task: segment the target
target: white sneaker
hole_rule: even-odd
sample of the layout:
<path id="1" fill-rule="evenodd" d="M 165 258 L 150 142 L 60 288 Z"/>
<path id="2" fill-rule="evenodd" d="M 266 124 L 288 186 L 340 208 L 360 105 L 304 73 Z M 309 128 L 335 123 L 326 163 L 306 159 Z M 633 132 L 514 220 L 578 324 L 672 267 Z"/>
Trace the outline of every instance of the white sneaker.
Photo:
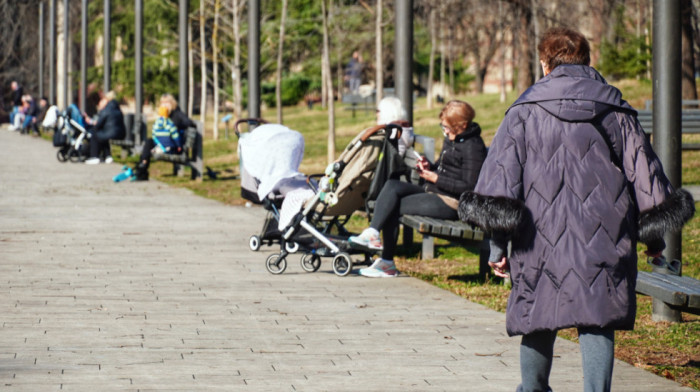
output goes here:
<path id="1" fill-rule="evenodd" d="M 348 240 L 354 243 L 373 250 L 382 250 L 383 246 L 379 238 L 379 234 L 377 230 L 372 228 L 367 228 L 358 236 L 350 236 Z"/>
<path id="2" fill-rule="evenodd" d="M 96 158 L 91 158 L 87 159 L 84 163 L 88 165 L 93 165 L 98 164 L 100 163 L 100 159 L 95 157 Z"/>
<path id="3" fill-rule="evenodd" d="M 107 156 L 105 159 L 105 163 L 107 164 L 111 164 L 113 161 L 113 160 L 112 156 Z"/>
<path id="4" fill-rule="evenodd" d="M 361 269 L 359 270 L 359 274 L 363 276 L 377 278 L 393 277 L 397 276 L 399 272 L 396 268 L 395 263 L 391 260 L 386 260 L 379 257 L 370 267 Z"/>

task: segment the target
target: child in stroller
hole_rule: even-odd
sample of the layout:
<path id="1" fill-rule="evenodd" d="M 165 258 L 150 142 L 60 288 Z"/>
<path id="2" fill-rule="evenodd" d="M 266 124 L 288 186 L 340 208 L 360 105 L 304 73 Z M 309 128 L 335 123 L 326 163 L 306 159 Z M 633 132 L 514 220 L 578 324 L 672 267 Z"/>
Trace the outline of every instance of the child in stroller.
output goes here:
<path id="1" fill-rule="evenodd" d="M 280 253 L 270 255 L 266 260 L 266 267 L 270 273 L 279 274 L 286 270 L 286 257 L 295 250 L 302 252 L 301 265 L 306 272 L 314 272 L 321 266 L 321 257 L 333 257 L 333 271 L 340 276 L 348 275 L 357 261 L 352 260 L 352 255 L 363 255 L 362 264 L 370 264 L 374 251 L 352 245 L 348 240 L 350 234 L 344 226 L 355 211 L 366 209 L 366 201 L 375 198 L 384 182 L 395 173 L 402 173 L 405 169 L 397 150 L 397 142 L 401 135 L 401 127 L 396 125 L 380 125 L 369 128 L 353 139 L 336 162 L 329 165 L 324 174 L 305 177 L 296 171 L 303 155 L 303 139 L 299 133 L 277 124 L 262 125 L 246 135 L 241 135 L 238 129 L 240 123 L 262 121 L 243 119 L 236 123 L 236 130 L 239 137 L 239 155 L 241 162 L 242 196 L 248 200 L 264 204 L 269 213 L 260 236 L 252 236 L 250 243 L 251 249 L 257 250 L 265 239 L 270 244 L 280 242 Z M 277 143 L 285 151 L 290 153 L 282 153 L 273 146 Z M 256 144 L 265 148 L 255 149 Z"/>
<path id="2" fill-rule="evenodd" d="M 61 162 L 65 162 L 69 160 L 72 162 L 81 162 L 85 160 L 87 154 L 89 134 L 88 127 L 82 114 L 79 109 L 75 104 L 70 104 L 63 113 L 53 104 L 47 111 L 42 124 L 45 129 L 54 128 L 53 142 L 54 146 L 60 148 L 57 152 L 57 159 Z"/>

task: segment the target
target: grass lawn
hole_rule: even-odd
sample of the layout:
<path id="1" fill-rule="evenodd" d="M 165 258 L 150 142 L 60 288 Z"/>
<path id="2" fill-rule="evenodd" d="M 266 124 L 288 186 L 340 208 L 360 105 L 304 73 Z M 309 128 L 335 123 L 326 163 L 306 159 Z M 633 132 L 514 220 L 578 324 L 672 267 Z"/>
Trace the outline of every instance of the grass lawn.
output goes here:
<path id="1" fill-rule="evenodd" d="M 616 357 L 634 365 L 700 390 L 700 317 L 686 314 L 682 323 L 674 324 L 651 322 L 651 302 L 648 297 L 638 296 L 638 312 L 636 330 L 616 333 Z M 437 257 L 429 261 L 419 260 L 419 244 L 409 249 L 403 248 L 397 259 L 399 270 L 498 311 L 504 312 L 509 290 L 497 280 L 478 281 L 478 251 L 437 240 Z M 200 182 L 190 181 L 188 177 L 172 177 L 170 164 L 157 162 L 152 165 L 151 176 L 166 183 L 191 189 L 199 195 L 234 205 L 244 204 L 246 200 L 241 199 L 238 172 L 237 139 L 233 135 L 227 140 L 213 141 L 209 122 L 209 133 L 204 137 L 204 164 L 219 173 L 216 180 L 205 178 Z M 303 132 L 305 139 L 305 156 L 300 170 L 308 174 L 322 172 L 327 163 L 327 135 L 328 123 L 326 111 L 317 106 L 310 110 L 301 105 L 284 109 L 284 123 L 291 128 Z M 477 111 L 476 121 L 481 124 L 486 145 L 490 143 L 506 109 L 517 97 L 512 92 L 505 103 L 500 103 L 497 94 L 473 95 L 459 97 L 469 102 Z M 357 133 L 374 123 L 374 113 L 358 110 L 355 117 L 339 103 L 336 107 L 336 156 Z M 700 219 L 696 218 L 689 223 L 683 233 L 684 275 L 700 278 Z M 442 147 L 438 116 L 440 105 L 428 110 L 424 99 L 419 99 L 414 108 L 414 125 L 416 133 L 436 138 L 436 149 Z M 634 107 L 643 108 L 645 100 L 652 96 L 650 82 L 625 81 L 615 84 L 623 91 L 623 95 Z M 685 151 L 683 155 L 683 184 L 700 184 L 700 151 Z M 358 230 L 368 224 L 361 214 L 350 222 L 351 229 Z M 568 330 L 559 333 L 568 339 L 576 340 L 575 331 Z M 273 110 L 263 110 L 263 117 L 272 120 L 277 116 Z M 644 257 L 640 257 L 639 270 L 649 270 Z M 688 135 L 682 140 L 699 142 Z M 225 134 L 222 128 L 218 135 Z M 130 162 L 135 162 L 136 158 L 130 158 Z"/>

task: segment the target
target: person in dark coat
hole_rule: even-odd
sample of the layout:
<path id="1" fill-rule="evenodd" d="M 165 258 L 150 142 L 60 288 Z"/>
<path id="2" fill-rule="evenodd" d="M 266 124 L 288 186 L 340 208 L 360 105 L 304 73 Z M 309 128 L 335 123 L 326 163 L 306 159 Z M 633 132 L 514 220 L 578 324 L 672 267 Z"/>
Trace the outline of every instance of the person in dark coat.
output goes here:
<path id="1" fill-rule="evenodd" d="M 635 288 L 637 272 L 636 241 L 646 243 L 649 256 L 659 257 L 665 246 L 662 235 L 669 230 L 678 230 L 695 213 L 692 195 L 682 189 L 673 190 L 637 119 L 636 112 L 622 97 L 618 89 L 608 84 L 598 72 L 589 66 L 590 52 L 588 41 L 579 32 L 555 27 L 544 34 L 538 46 L 539 55 L 545 76 L 523 93 L 507 111 L 491 145 L 475 190 L 460 197 L 459 212 L 461 220 L 477 225 L 492 235 L 492 249 L 489 263 L 497 276 L 506 276 L 509 268 L 512 287 L 506 313 L 506 331 L 511 336 L 523 334 L 520 355 L 522 381 L 517 391 L 547 391 L 555 338 L 559 329 L 577 327 L 582 356 L 585 391 L 609 391 L 614 357 L 614 330 L 632 330 L 635 319 Z M 508 239 L 511 243 L 511 255 L 504 253 Z"/>
<path id="2" fill-rule="evenodd" d="M 171 153 L 180 153 L 186 137 L 186 130 L 191 127 L 196 129 L 196 124 L 182 111 L 173 95 L 169 94 L 163 94 L 160 99 L 159 111 L 161 107 L 169 113 L 166 117 L 173 123 L 178 132 L 177 138 L 179 141 L 175 149 L 172 150 Z M 149 178 L 149 172 L 150 162 L 152 155 L 152 151 L 156 146 L 156 139 L 153 137 L 145 140 L 139 161 L 134 169 L 135 175 L 135 179 L 139 181 L 147 181 Z"/>
<path id="3" fill-rule="evenodd" d="M 90 158 L 85 161 L 86 164 L 96 164 L 100 163 L 102 157 L 104 157 L 104 162 L 111 163 L 112 159 L 109 139 L 124 139 L 126 135 L 126 129 L 123 114 L 117 101 L 116 101 L 114 93 L 109 92 L 103 97 L 98 105 L 99 112 L 97 120 L 93 126 L 93 130 L 90 142 Z"/>
<path id="4" fill-rule="evenodd" d="M 432 164 L 424 157 L 419 160 L 417 167 L 420 176 L 427 183 L 423 186 L 397 180 L 389 180 L 382 188 L 376 200 L 374 211 L 370 226 L 358 236 L 350 236 L 349 241 L 368 248 L 382 251 L 381 256 L 370 267 L 358 270 L 361 275 L 369 277 L 395 277 L 398 273 L 393 260 L 398 236 L 398 220 L 401 215 L 410 214 L 452 220 L 458 219 L 457 210 L 458 198 L 465 191 L 473 190 L 486 155 L 486 148 L 482 139 L 480 126 L 474 121 L 475 110 L 466 102 L 454 100 L 447 103 L 440 113 L 441 127 L 445 136 L 440 157 L 436 163 Z M 384 245 L 379 239 L 379 230 L 383 231 Z"/>
<path id="5" fill-rule="evenodd" d="M 22 100 L 23 94 L 23 89 L 21 85 L 16 81 L 11 81 L 12 97 L 12 110 L 10 113 L 10 125 L 12 130 L 19 130 L 19 124 L 16 124 L 15 117 L 19 114 L 23 104 Z"/>

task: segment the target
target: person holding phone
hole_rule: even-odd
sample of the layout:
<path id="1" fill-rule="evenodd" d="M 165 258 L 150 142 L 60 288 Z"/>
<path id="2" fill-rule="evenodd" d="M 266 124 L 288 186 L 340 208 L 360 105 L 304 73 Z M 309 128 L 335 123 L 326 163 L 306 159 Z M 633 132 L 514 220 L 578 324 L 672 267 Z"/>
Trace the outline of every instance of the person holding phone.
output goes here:
<path id="1" fill-rule="evenodd" d="M 360 246 L 381 251 L 381 256 L 369 267 L 358 270 L 361 275 L 369 277 L 395 277 L 398 273 L 393 258 L 395 253 L 398 235 L 399 217 L 406 214 L 426 216 L 442 219 L 454 220 L 458 218 L 457 213 L 458 198 L 463 192 L 474 189 L 483 162 L 486 156 L 486 148 L 482 139 L 480 126 L 474 120 L 475 110 L 466 102 L 454 100 L 447 103 L 440 113 L 440 126 L 445 137 L 440 157 L 433 165 L 424 156 L 420 156 L 415 167 L 425 184 L 419 185 L 397 180 L 390 180 L 384 185 L 377 198 L 370 226 L 359 235 L 350 237 L 349 241 Z M 382 230 L 384 243 L 378 237 Z"/>

